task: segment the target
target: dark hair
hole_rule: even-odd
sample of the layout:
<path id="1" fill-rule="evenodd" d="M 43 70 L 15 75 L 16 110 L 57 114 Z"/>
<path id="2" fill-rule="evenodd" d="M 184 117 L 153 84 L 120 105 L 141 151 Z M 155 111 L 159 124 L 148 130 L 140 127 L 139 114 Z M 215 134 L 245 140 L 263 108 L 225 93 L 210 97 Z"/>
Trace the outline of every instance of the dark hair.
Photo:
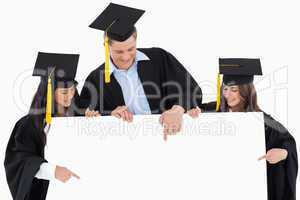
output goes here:
<path id="1" fill-rule="evenodd" d="M 132 36 L 134 36 L 136 40 L 137 36 L 137 30 L 135 26 L 134 27 L 132 34 L 127 38 L 127 39 L 131 37 Z M 113 39 L 108 36 L 108 44 L 111 45 L 112 45 L 113 41 L 117 41 Z M 105 38 L 105 34 L 104 32 L 104 36 Z"/>
<path id="2" fill-rule="evenodd" d="M 34 96 L 30 107 L 29 114 L 33 119 L 34 125 L 38 130 L 39 136 L 42 140 L 45 145 L 46 143 L 46 138 L 44 132 L 44 121 L 46 104 L 47 84 L 47 82 L 43 81 L 41 81 Z"/>
<path id="3" fill-rule="evenodd" d="M 261 112 L 261 110 L 258 105 L 257 102 L 257 94 L 253 83 L 248 83 L 250 84 L 246 84 L 238 85 L 239 91 L 241 98 L 242 101 L 244 105 L 243 110 L 239 110 L 242 112 Z M 225 98 L 222 91 L 225 85 L 223 84 L 222 83 L 221 92 L 221 100 L 220 111 L 223 112 L 227 112 L 229 111 L 229 107 Z"/>

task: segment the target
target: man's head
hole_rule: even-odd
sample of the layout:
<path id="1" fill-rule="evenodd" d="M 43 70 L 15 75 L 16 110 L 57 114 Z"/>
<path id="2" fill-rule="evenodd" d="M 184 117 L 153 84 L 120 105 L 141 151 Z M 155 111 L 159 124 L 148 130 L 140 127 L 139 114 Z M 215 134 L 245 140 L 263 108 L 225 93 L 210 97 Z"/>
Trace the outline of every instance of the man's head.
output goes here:
<path id="1" fill-rule="evenodd" d="M 109 39 L 108 44 L 109 42 L 109 50 L 111 58 L 115 66 L 119 69 L 127 70 L 131 67 L 135 60 L 136 54 L 136 46 L 137 32 L 135 28 L 134 30 L 130 37 L 124 41 L 120 41 L 114 40 L 110 38 Z"/>

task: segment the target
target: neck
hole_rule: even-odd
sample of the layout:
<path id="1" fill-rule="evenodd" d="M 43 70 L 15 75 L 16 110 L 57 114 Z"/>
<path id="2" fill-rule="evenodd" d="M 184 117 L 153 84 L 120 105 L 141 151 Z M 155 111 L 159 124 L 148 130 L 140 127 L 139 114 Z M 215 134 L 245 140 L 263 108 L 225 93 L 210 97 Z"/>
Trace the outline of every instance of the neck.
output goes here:
<path id="1" fill-rule="evenodd" d="M 229 112 L 244 112 L 245 111 L 244 106 L 244 104 L 240 104 L 232 107 L 229 107 Z"/>

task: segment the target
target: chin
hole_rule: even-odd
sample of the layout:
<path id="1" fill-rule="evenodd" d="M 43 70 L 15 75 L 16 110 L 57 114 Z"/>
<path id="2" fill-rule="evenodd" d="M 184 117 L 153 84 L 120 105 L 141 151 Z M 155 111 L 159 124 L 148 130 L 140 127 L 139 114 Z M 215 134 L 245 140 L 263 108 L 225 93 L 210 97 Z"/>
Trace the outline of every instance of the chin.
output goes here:
<path id="1" fill-rule="evenodd" d="M 228 103 L 228 106 L 232 108 L 237 106 L 239 104 L 232 103 Z"/>
<path id="2" fill-rule="evenodd" d="M 71 103 L 68 103 L 64 104 L 64 107 L 66 108 L 70 107 Z"/>
<path id="3" fill-rule="evenodd" d="M 123 69 L 128 70 L 126 69 L 130 68 L 131 65 L 127 64 L 123 64 L 125 65 L 120 65 L 121 67 L 119 68 Z"/>

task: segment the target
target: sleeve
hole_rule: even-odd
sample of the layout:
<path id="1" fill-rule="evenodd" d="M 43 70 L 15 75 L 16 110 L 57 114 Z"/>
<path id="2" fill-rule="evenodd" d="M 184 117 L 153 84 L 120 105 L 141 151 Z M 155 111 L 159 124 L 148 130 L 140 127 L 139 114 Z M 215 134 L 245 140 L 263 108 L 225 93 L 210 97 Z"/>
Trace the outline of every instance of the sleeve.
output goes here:
<path id="1" fill-rule="evenodd" d="M 166 51 L 161 49 L 163 57 L 163 65 L 162 69 L 163 79 L 163 83 L 165 86 L 163 90 L 164 98 L 168 97 L 168 107 L 170 108 L 174 105 L 179 105 L 183 107 L 186 111 L 196 107 L 196 106 L 201 105 L 202 101 L 202 91 L 200 87 L 197 83 L 192 76 L 176 58 L 170 53 Z"/>
<path id="2" fill-rule="evenodd" d="M 265 120 L 266 128 L 268 136 L 271 137 L 276 138 L 277 142 L 276 143 L 278 142 L 278 147 L 281 148 L 285 149 L 288 151 L 288 155 L 286 159 L 282 162 L 284 162 L 284 169 L 286 180 L 285 186 L 286 185 L 287 186 L 286 191 L 286 195 L 290 197 L 287 199 L 296 199 L 296 184 L 298 169 L 298 164 L 297 151 L 296 142 L 294 138 L 285 127 L 275 120 L 269 117 L 266 117 Z"/>
<path id="3" fill-rule="evenodd" d="M 35 177 L 39 179 L 50 180 L 54 180 L 55 178 L 55 173 L 56 165 L 50 164 L 52 163 L 46 163 L 46 162 L 41 164 L 39 169 L 37 173 L 36 172 Z"/>
<path id="4" fill-rule="evenodd" d="M 37 131 L 31 128 L 28 128 L 28 120 L 20 120 L 15 126 L 7 146 L 4 163 L 6 175 L 7 180 L 9 188 L 14 200 L 23 200 L 30 192 L 34 177 L 42 163 L 47 162 L 39 153 L 39 148 L 33 135 Z"/>
<path id="5" fill-rule="evenodd" d="M 199 108 L 200 108 L 202 112 L 216 112 L 216 101 L 213 102 L 203 103 L 200 105 L 199 104 Z"/>

